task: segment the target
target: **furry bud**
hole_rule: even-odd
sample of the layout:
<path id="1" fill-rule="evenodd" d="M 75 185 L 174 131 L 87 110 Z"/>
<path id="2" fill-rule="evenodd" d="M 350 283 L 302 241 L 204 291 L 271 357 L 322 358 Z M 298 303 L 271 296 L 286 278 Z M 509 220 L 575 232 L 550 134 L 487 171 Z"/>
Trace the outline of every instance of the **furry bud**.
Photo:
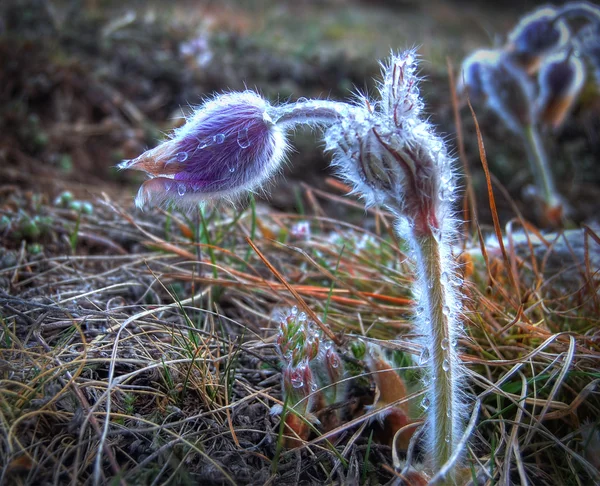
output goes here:
<path id="1" fill-rule="evenodd" d="M 251 90 L 222 95 L 202 105 L 184 126 L 176 131 L 171 139 L 133 159 L 120 164 L 118 168 L 142 170 L 152 177 L 141 186 L 136 199 L 136 205 L 141 208 L 147 203 L 159 204 L 174 203 L 179 206 L 190 206 L 198 201 L 222 197 L 231 198 L 259 187 L 280 167 L 285 155 L 287 144 L 281 129 L 275 125 L 267 112 L 269 104 Z"/>
<path id="2" fill-rule="evenodd" d="M 534 117 L 532 102 L 535 96 L 535 87 L 529 78 L 516 66 L 507 55 L 498 56 L 497 62 L 487 64 L 481 73 L 483 88 L 487 96 L 487 104 L 503 121 L 508 128 L 517 133 L 522 133 L 523 129 L 532 124 Z"/>
<path id="3" fill-rule="evenodd" d="M 475 103 L 482 103 L 488 98 L 484 88 L 482 76 L 482 72 L 490 65 L 497 63 L 501 54 L 500 51 L 487 49 L 480 49 L 469 55 L 462 63 L 461 72 L 457 85 L 459 93 L 467 92 L 471 101 Z"/>
<path id="4" fill-rule="evenodd" d="M 538 119 L 556 129 L 562 124 L 573 105 L 585 83 L 585 68 L 581 59 L 566 53 L 560 53 L 549 57 L 543 64 L 538 75 L 539 93 L 536 103 L 536 110 L 538 114 Z"/>
<path id="5" fill-rule="evenodd" d="M 542 7 L 523 17 L 508 37 L 509 44 L 508 51 L 515 62 L 523 67 L 528 74 L 536 72 L 544 55 L 565 45 L 570 35 L 566 22 L 558 16 L 559 11 L 552 7 Z"/>
<path id="6" fill-rule="evenodd" d="M 447 155 L 443 143 L 433 132 L 427 122 L 419 118 L 422 106 L 418 95 L 415 54 L 411 50 L 391 59 L 390 64 L 384 67 L 384 80 L 381 85 L 381 103 L 372 103 L 366 99 L 337 124 L 331 126 L 325 134 L 326 146 L 335 155 L 333 163 L 340 175 L 354 187 L 354 191 L 361 194 L 368 204 L 383 204 L 402 217 L 419 232 L 426 233 L 439 229 L 443 214 L 442 201 L 452 199 L 455 187 L 452 183 L 452 161 Z"/>

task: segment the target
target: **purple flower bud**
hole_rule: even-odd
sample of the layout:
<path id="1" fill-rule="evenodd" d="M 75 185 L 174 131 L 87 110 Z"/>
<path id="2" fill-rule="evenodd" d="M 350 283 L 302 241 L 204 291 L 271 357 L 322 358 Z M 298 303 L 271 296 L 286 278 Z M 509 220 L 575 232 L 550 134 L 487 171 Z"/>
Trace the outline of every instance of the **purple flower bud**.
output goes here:
<path id="1" fill-rule="evenodd" d="M 593 25 L 590 25 L 583 29 L 578 34 L 578 48 L 582 55 L 586 57 L 594 71 L 594 75 L 597 86 L 600 88 L 600 21 Z"/>
<path id="2" fill-rule="evenodd" d="M 503 55 L 498 58 L 496 63 L 489 63 L 482 69 L 481 74 L 483 89 L 487 96 L 488 105 L 503 121 L 508 128 L 517 133 L 522 133 L 523 129 L 532 123 L 534 116 L 532 105 L 535 95 L 535 88 L 532 82 L 521 69 L 514 65 L 508 56 Z"/>
<path id="3" fill-rule="evenodd" d="M 539 66 L 542 56 L 550 51 L 564 46 L 568 39 L 570 34 L 566 23 L 562 18 L 558 17 L 559 11 L 552 7 L 542 7 L 523 17 L 508 37 L 509 45 L 509 50 L 514 61 L 525 67 L 528 74 L 536 72 Z"/>
<path id="4" fill-rule="evenodd" d="M 142 170 L 152 177 L 141 186 L 136 199 L 136 205 L 141 208 L 147 203 L 159 204 L 172 203 L 182 207 L 190 206 L 199 201 L 220 197 L 233 198 L 242 193 L 258 188 L 279 168 L 285 156 L 287 144 L 281 129 L 275 125 L 267 112 L 270 105 L 253 91 L 224 94 L 202 105 L 185 125 L 176 131 L 171 139 L 133 159 L 120 164 L 118 168 Z"/>
<path id="5" fill-rule="evenodd" d="M 548 58 L 543 63 L 538 76 L 539 94 L 535 104 L 539 120 L 555 128 L 561 125 L 574 103 L 585 83 L 585 67 L 580 59 L 567 53 L 559 53 Z"/>
<path id="6" fill-rule="evenodd" d="M 499 50 L 481 49 L 472 53 L 463 61 L 460 76 L 457 84 L 459 93 L 468 92 L 469 97 L 472 102 L 477 103 L 483 102 L 487 99 L 487 95 L 484 89 L 482 76 L 482 72 L 490 65 L 497 63 L 501 54 Z"/>

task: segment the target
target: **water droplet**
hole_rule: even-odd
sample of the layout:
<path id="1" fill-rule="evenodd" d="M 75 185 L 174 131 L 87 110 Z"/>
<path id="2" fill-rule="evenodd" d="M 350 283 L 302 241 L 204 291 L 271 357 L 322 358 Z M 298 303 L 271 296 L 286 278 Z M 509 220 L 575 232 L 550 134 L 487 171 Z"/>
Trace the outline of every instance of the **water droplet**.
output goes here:
<path id="1" fill-rule="evenodd" d="M 442 368 L 444 371 L 448 371 L 450 368 L 450 364 L 448 360 L 446 359 L 444 359 L 442 364 Z"/>
<path id="2" fill-rule="evenodd" d="M 441 344 L 441 349 L 443 350 L 447 350 L 449 347 L 449 342 L 448 338 L 443 338 Z"/>
<path id="3" fill-rule="evenodd" d="M 307 316 L 305 312 L 300 312 L 298 316 L 298 321 L 301 322 L 305 322 L 307 320 Z"/>
<path id="4" fill-rule="evenodd" d="M 428 280 L 427 285 L 428 288 L 431 289 L 433 288 L 433 282 L 432 280 Z"/>
<path id="5" fill-rule="evenodd" d="M 292 386 L 295 388 L 302 388 L 304 385 L 302 378 L 296 376 L 292 376 L 291 381 Z"/>
<path id="6" fill-rule="evenodd" d="M 419 364 L 422 365 L 426 365 L 429 360 L 429 351 L 426 347 L 422 352 L 419 358 Z"/>
<path id="7" fill-rule="evenodd" d="M 176 157 L 177 161 L 181 163 L 186 161 L 188 158 L 188 153 L 186 152 L 180 152 L 176 154 Z"/>
<path id="8" fill-rule="evenodd" d="M 430 404 L 430 401 L 428 397 L 425 397 L 422 401 L 421 405 L 424 411 L 425 411 L 429 408 Z"/>
<path id="9" fill-rule="evenodd" d="M 177 185 L 177 191 L 180 196 L 184 196 L 186 192 L 186 185 L 181 183 Z"/>
<path id="10" fill-rule="evenodd" d="M 450 314 L 450 309 L 448 305 L 444 305 L 442 309 L 442 313 L 446 316 L 449 316 Z"/>
<path id="11" fill-rule="evenodd" d="M 445 272 L 445 271 L 441 273 L 440 280 L 442 284 L 442 285 L 446 286 L 449 280 L 448 272 Z"/>
<path id="12" fill-rule="evenodd" d="M 318 386 L 316 382 L 313 382 L 310 387 L 312 392 L 314 392 L 318 390 Z"/>
<path id="13" fill-rule="evenodd" d="M 219 133 L 213 137 L 213 141 L 218 144 L 222 144 L 224 141 L 226 137 L 225 134 L 221 133 Z"/>
<path id="14" fill-rule="evenodd" d="M 451 408 L 448 408 L 446 411 L 446 416 L 449 418 L 451 418 Z"/>
<path id="15" fill-rule="evenodd" d="M 445 442 L 448 443 L 449 443 L 451 439 L 450 434 L 447 434 L 445 438 Z"/>
<path id="16" fill-rule="evenodd" d="M 463 283 L 463 279 L 459 277 L 454 277 L 452 280 L 452 285 L 456 287 L 460 287 Z"/>
<path id="17" fill-rule="evenodd" d="M 248 148 L 251 144 L 251 143 L 248 136 L 248 128 L 243 128 L 245 129 L 241 129 L 238 133 L 237 142 L 239 146 L 243 149 Z"/>
<path id="18" fill-rule="evenodd" d="M 236 170 L 236 168 L 234 167 L 229 167 L 229 171 L 230 173 L 234 173 Z"/>

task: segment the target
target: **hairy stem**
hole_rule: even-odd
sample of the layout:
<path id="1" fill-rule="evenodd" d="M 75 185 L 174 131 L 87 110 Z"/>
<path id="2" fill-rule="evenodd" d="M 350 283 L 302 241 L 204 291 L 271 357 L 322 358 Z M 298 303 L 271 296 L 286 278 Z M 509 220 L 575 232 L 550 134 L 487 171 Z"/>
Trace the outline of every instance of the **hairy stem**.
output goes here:
<path id="1" fill-rule="evenodd" d="M 457 300 L 453 286 L 453 273 L 451 255 L 442 238 L 432 233 L 425 234 L 413 232 L 413 245 L 416 255 L 418 269 L 417 292 L 419 299 L 419 314 L 417 318 L 417 326 L 421 331 L 424 349 L 422 361 L 426 364 L 428 377 L 427 408 L 427 424 L 429 448 L 433 470 L 438 471 L 449 461 L 455 452 L 459 442 L 462 428 L 463 414 L 460 406 L 459 391 L 462 375 L 456 345 L 459 329 Z M 454 484 L 453 472 L 444 479 L 444 484 Z"/>
<path id="2" fill-rule="evenodd" d="M 549 207 L 553 207 L 559 205 L 560 201 L 556 190 L 551 170 L 548 163 L 546 154 L 538 132 L 534 125 L 530 124 L 525 129 L 524 137 L 526 145 L 528 149 L 528 157 L 536 179 L 536 183 L 541 190 L 544 200 Z"/>
<path id="3" fill-rule="evenodd" d="M 270 108 L 269 114 L 272 118 L 274 123 L 284 128 L 300 124 L 319 125 L 329 125 L 336 122 L 347 114 L 352 110 L 352 106 L 346 103 L 324 100 L 310 100 L 300 101 Z"/>

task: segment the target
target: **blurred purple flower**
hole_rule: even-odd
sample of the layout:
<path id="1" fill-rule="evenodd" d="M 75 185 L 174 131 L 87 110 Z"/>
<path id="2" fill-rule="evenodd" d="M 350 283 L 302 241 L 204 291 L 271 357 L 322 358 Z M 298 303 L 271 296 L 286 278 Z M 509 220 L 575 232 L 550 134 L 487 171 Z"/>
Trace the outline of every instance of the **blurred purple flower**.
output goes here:
<path id="1" fill-rule="evenodd" d="M 570 33 L 567 24 L 559 15 L 559 11 L 553 7 L 544 6 L 523 17 L 515 28 L 509 35 L 509 51 L 514 60 L 525 68 L 528 74 L 536 72 L 541 61 L 541 57 L 549 52 L 565 45 L 569 38 Z"/>
<path id="2" fill-rule="evenodd" d="M 585 83 L 586 75 L 585 68 L 582 60 L 570 53 L 561 52 L 548 57 L 542 65 L 538 76 L 539 94 L 536 103 L 536 110 L 539 120 L 557 129 L 562 124 L 580 93 Z"/>
<path id="3" fill-rule="evenodd" d="M 224 94 L 200 106 L 183 127 L 175 131 L 171 139 L 144 153 L 135 159 L 124 161 L 119 165 L 119 169 L 134 169 L 146 172 L 151 178 L 142 185 L 136 198 L 136 205 L 141 208 L 148 203 L 162 205 L 170 203 L 188 208 L 199 201 L 217 198 L 232 198 L 259 187 L 280 167 L 285 155 L 287 144 L 281 129 L 275 125 L 267 112 L 269 104 L 253 91 L 246 92 Z"/>

